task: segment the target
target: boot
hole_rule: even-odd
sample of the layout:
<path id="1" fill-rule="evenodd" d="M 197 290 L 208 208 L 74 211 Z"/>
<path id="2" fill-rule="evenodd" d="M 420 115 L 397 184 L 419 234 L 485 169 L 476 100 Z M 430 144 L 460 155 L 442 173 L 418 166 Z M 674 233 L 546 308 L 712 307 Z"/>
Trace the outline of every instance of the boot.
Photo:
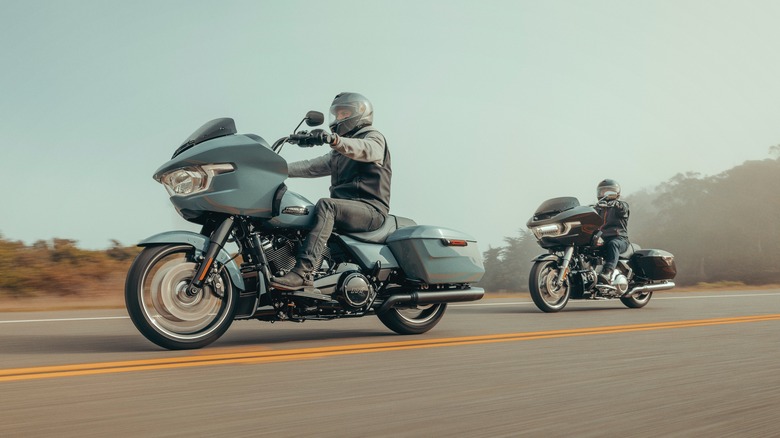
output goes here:
<path id="1" fill-rule="evenodd" d="M 271 286 L 280 290 L 300 290 L 304 288 L 313 286 L 312 275 L 301 268 L 297 266 L 283 276 L 279 277 L 273 277 L 271 281 Z"/>
<path id="2" fill-rule="evenodd" d="M 611 285 L 612 283 L 611 279 L 612 275 L 613 269 L 607 268 L 603 269 L 598 278 L 598 283 L 602 284 Z"/>

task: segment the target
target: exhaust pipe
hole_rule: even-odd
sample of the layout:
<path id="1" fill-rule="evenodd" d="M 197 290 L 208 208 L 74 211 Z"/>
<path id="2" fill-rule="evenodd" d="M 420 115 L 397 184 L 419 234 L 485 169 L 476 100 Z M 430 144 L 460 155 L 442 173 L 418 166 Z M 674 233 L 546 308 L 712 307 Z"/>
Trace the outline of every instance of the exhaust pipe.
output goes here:
<path id="1" fill-rule="evenodd" d="M 622 297 L 629 297 L 639 293 L 650 292 L 665 290 L 671 289 L 675 287 L 675 283 L 670 281 L 662 283 L 652 284 L 637 287 L 630 290 L 623 294 Z"/>
<path id="2" fill-rule="evenodd" d="M 464 290 L 428 291 L 417 291 L 406 294 L 398 294 L 389 296 L 377 311 L 377 313 L 383 313 L 398 305 L 407 305 L 443 303 L 474 301 L 481 299 L 484 295 L 484 289 L 474 287 Z"/>

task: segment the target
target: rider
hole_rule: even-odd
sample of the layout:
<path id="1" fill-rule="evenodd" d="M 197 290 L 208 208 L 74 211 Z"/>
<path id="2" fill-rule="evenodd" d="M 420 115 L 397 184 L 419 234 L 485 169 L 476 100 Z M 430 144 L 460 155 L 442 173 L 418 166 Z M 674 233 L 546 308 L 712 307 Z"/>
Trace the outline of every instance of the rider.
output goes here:
<path id="1" fill-rule="evenodd" d="M 313 285 L 312 273 L 334 228 L 344 232 L 356 232 L 373 231 L 381 227 L 389 211 L 391 179 L 391 160 L 384 136 L 373 127 L 373 108 L 369 100 L 359 93 L 342 92 L 335 97 L 330 108 L 329 126 L 333 134 L 323 134 L 320 141 L 314 141 L 307 144 L 329 144 L 332 150 L 318 158 L 290 163 L 288 167 L 288 176 L 310 178 L 331 175 L 330 198 L 319 199 L 315 208 L 316 215 L 314 225 L 298 251 L 296 266 L 282 277 L 274 277 L 271 282 L 273 287 L 283 290 L 296 290 Z"/>
<path id="2" fill-rule="evenodd" d="M 610 179 L 605 179 L 597 185 L 597 194 L 598 202 L 595 209 L 603 219 L 603 224 L 600 228 L 604 242 L 604 264 L 599 279 L 601 283 L 611 284 L 613 272 L 617 265 L 619 254 L 627 250 L 629 246 L 627 227 L 629 216 L 629 205 L 625 202 L 619 200 L 621 189 L 617 181 Z M 610 191 L 616 195 L 607 196 Z"/>

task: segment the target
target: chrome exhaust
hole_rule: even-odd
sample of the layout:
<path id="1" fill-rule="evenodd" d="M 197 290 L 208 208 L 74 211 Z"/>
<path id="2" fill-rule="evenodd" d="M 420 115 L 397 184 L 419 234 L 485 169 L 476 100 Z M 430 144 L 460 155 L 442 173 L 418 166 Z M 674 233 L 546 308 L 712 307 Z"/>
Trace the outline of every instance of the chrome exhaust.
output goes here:
<path id="1" fill-rule="evenodd" d="M 668 282 L 639 286 L 632 289 L 623 294 L 622 297 L 629 297 L 639 293 L 650 292 L 665 290 L 671 289 L 675 287 L 675 283 L 670 281 Z"/>
<path id="2" fill-rule="evenodd" d="M 484 289 L 472 287 L 464 290 L 425 291 L 419 291 L 403 294 L 396 294 L 388 297 L 377 311 L 377 313 L 385 312 L 398 305 L 434 304 L 455 302 L 474 301 L 481 299 L 485 293 Z"/>

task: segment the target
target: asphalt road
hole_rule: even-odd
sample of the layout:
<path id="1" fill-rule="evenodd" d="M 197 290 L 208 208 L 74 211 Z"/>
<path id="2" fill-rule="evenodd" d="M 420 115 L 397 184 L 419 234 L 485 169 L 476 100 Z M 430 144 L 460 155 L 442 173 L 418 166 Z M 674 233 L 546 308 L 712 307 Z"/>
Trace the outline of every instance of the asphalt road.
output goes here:
<path id="1" fill-rule="evenodd" d="M 527 298 L 491 299 L 469 304 L 451 305 L 441 323 L 429 333 L 417 336 L 395 336 L 374 317 L 323 322 L 289 323 L 236 322 L 222 339 L 202 350 L 179 352 L 163 351 L 139 335 L 123 310 L 0 314 L 0 436 L 114 437 L 251 436 L 428 437 L 448 436 L 633 437 L 766 437 L 780 434 L 780 290 L 658 293 L 645 309 L 627 309 L 619 302 L 571 302 L 562 313 L 540 313 Z"/>

